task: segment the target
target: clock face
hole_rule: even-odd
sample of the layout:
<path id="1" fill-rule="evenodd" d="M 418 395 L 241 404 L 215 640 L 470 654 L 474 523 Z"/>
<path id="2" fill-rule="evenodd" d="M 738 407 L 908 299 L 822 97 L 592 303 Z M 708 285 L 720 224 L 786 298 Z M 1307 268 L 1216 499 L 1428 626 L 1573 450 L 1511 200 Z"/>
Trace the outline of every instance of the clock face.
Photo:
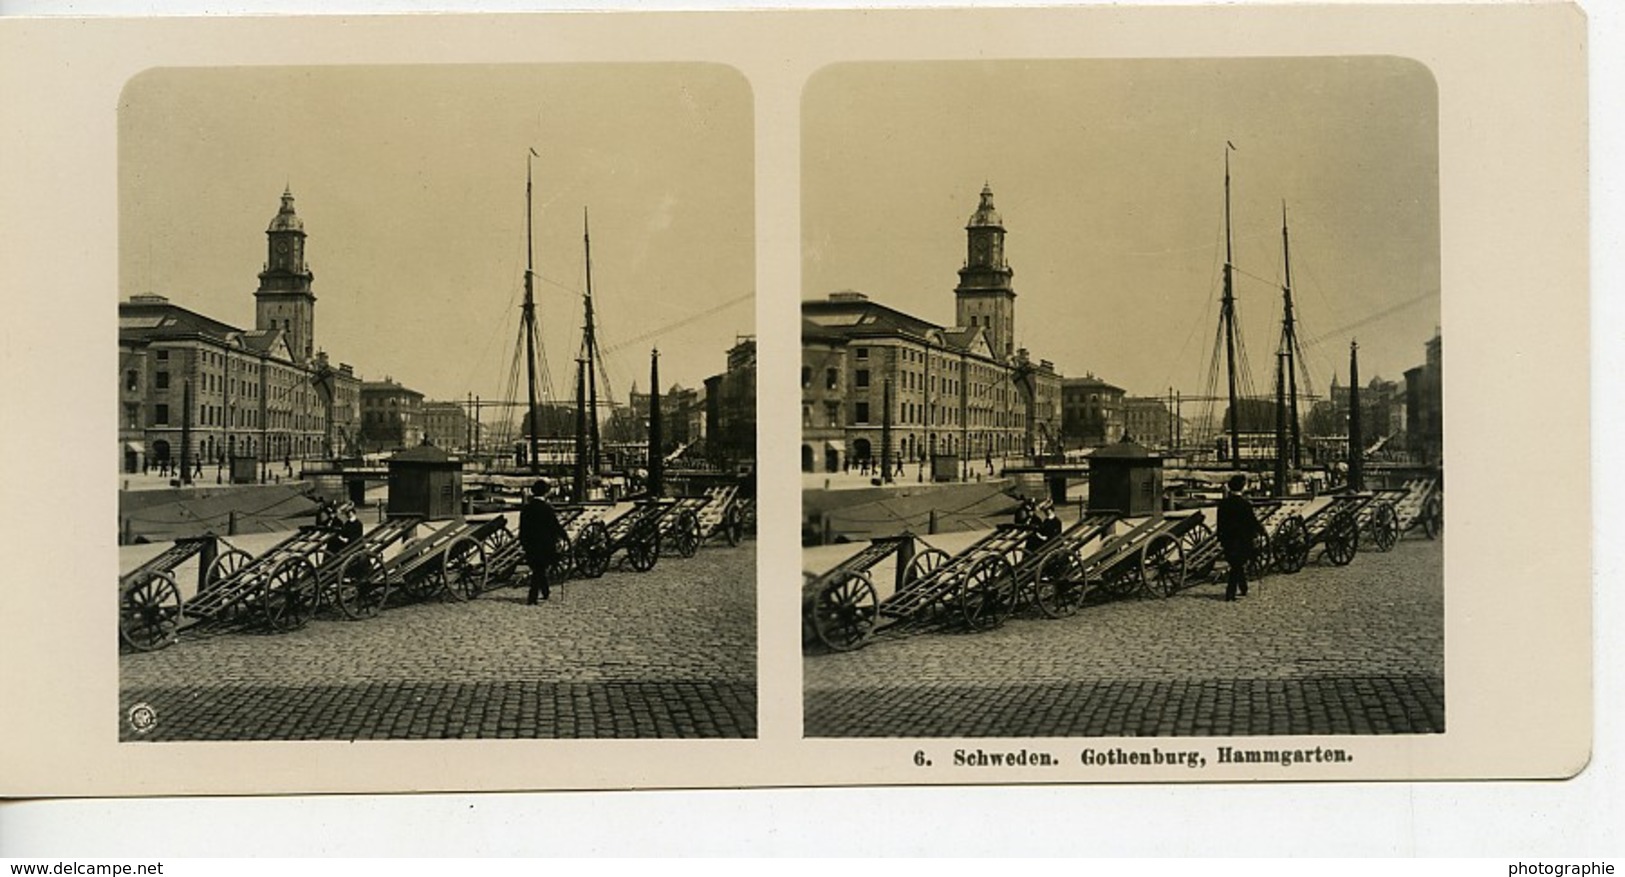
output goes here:
<path id="1" fill-rule="evenodd" d="M 991 242 L 987 237 L 979 236 L 973 240 L 973 252 L 976 257 L 981 260 L 985 260 L 988 256 L 991 248 Z"/>
<path id="2" fill-rule="evenodd" d="M 289 246 L 289 242 L 284 238 L 277 241 L 276 247 L 278 252 L 284 254 L 288 252 Z"/>

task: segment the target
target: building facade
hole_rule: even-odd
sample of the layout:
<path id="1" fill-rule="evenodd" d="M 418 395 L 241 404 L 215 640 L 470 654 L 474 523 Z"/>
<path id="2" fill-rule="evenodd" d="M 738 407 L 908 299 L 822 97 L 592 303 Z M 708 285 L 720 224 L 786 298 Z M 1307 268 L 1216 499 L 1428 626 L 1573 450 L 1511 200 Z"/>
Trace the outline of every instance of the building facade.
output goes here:
<path id="1" fill-rule="evenodd" d="M 1043 452 L 1047 438 L 1059 435 L 1062 381 L 1049 360 L 1034 360 L 1015 344 L 1015 294 L 1005 248 L 1006 231 L 994 206 L 991 188 L 983 187 L 978 208 L 966 226 L 967 254 L 955 291 L 955 326 L 942 326 L 873 301 L 864 293 L 845 291 L 802 303 L 802 471 L 837 471 L 862 461 L 880 461 L 886 448 L 894 461 L 919 462 L 948 455 L 964 465 Z"/>
<path id="2" fill-rule="evenodd" d="M 479 447 L 478 437 L 475 433 L 479 427 L 469 416 L 463 403 L 444 401 L 424 401 L 421 406 L 422 431 L 429 443 L 443 450 L 465 452 Z"/>
<path id="3" fill-rule="evenodd" d="M 704 437 L 706 458 L 714 464 L 725 467 L 754 466 L 756 455 L 757 346 L 755 336 L 739 336 L 727 353 L 725 372 L 706 379 L 703 400 L 705 411 Z"/>
<path id="4" fill-rule="evenodd" d="M 361 444 L 364 452 L 375 452 L 414 447 L 424 443 L 424 395 L 406 387 L 387 376 L 383 381 L 365 382 L 360 387 L 361 411 Z"/>
<path id="5" fill-rule="evenodd" d="M 340 452 L 359 419 L 359 382 L 349 364 L 331 368 L 323 356 L 312 367 L 295 362 L 281 330 L 244 331 L 172 303 L 164 296 L 145 294 L 120 303 L 120 469 L 134 472 L 166 462 L 178 463 L 183 456 L 192 464 L 219 465 L 239 456 L 274 461 L 319 458 Z"/>
<path id="6" fill-rule="evenodd" d="M 256 294 L 256 328 L 250 332 L 172 303 L 164 295 L 138 294 L 119 304 L 120 399 L 119 464 L 122 471 L 138 471 L 162 464 L 220 465 L 240 456 L 282 462 L 342 454 L 356 437 L 360 421 L 360 382 L 349 364 L 332 365 L 326 353 L 315 348 L 313 276 L 304 262 L 306 232 L 294 209 L 292 192 L 284 191 L 281 206 L 267 230 L 267 259 Z"/>
<path id="7" fill-rule="evenodd" d="M 1121 439 L 1126 427 L 1125 414 L 1125 391 L 1089 373 L 1084 377 L 1064 379 L 1062 386 L 1062 401 L 1063 409 L 1062 434 L 1068 448 L 1091 448 L 1113 443 Z M 1136 433 L 1133 438 L 1145 445 Z"/>
<path id="8" fill-rule="evenodd" d="M 1162 450 L 1172 448 L 1176 439 L 1174 419 L 1167 400 L 1154 397 L 1137 397 L 1125 396 L 1122 402 L 1125 431 L 1139 444 L 1145 447 Z"/>

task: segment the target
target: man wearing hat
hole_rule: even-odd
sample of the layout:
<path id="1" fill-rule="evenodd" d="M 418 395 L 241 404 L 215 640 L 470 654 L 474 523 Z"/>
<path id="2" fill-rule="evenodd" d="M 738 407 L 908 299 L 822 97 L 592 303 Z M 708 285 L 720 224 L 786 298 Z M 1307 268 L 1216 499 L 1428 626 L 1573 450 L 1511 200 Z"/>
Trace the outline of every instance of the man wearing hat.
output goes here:
<path id="1" fill-rule="evenodd" d="M 1255 555 L 1254 538 L 1266 532 L 1243 493 L 1247 482 L 1245 474 L 1235 474 L 1228 482 L 1225 496 L 1220 501 L 1216 511 L 1217 535 L 1229 568 L 1225 600 L 1230 601 L 1247 594 L 1246 565 Z"/>
<path id="2" fill-rule="evenodd" d="M 554 509 L 547 500 L 552 484 L 546 479 L 539 479 L 532 485 L 530 499 L 520 512 L 519 529 L 519 540 L 526 557 L 531 576 L 527 604 L 535 605 L 539 599 L 546 600 L 551 595 L 547 571 L 557 559 L 558 542 L 565 534 Z"/>
<path id="3" fill-rule="evenodd" d="M 1054 510 L 1052 501 L 1046 500 L 1037 506 L 1028 524 L 1029 534 L 1026 540 L 1027 551 L 1036 551 L 1048 542 L 1060 536 L 1064 528 L 1062 523 Z"/>

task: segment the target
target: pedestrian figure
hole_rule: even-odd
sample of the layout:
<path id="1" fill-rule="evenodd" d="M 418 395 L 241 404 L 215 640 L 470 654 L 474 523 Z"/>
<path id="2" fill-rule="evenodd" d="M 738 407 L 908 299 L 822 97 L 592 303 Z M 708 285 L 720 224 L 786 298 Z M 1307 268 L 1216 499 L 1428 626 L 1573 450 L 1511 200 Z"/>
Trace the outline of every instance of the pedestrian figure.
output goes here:
<path id="1" fill-rule="evenodd" d="M 363 534 L 363 528 L 354 504 L 346 503 L 338 509 L 336 514 L 329 522 L 329 528 L 332 532 L 328 540 L 328 549 L 335 554 L 342 552 L 345 548 L 361 539 Z"/>
<path id="2" fill-rule="evenodd" d="M 565 533 L 555 511 L 547 499 L 552 485 L 545 479 L 539 479 L 532 485 L 530 499 L 521 511 L 519 525 L 519 540 L 530 570 L 530 586 L 526 604 L 533 605 L 550 597 L 549 569 L 557 559 L 559 540 Z"/>
<path id="3" fill-rule="evenodd" d="M 894 474 L 894 477 L 904 477 L 905 474 L 903 462 L 898 459 Z"/>
<path id="4" fill-rule="evenodd" d="M 1025 546 L 1027 551 L 1034 552 L 1050 541 L 1060 536 L 1063 530 L 1063 525 L 1054 511 L 1052 502 L 1046 501 L 1039 505 L 1027 523 L 1029 532 Z"/>
<path id="5" fill-rule="evenodd" d="M 986 455 L 985 460 L 986 471 L 988 475 L 993 475 L 993 464 L 990 450 Z"/>
<path id="6" fill-rule="evenodd" d="M 1255 555 L 1255 538 L 1265 532 L 1243 492 L 1246 485 L 1246 475 L 1236 474 L 1228 482 L 1225 495 L 1217 506 L 1217 536 L 1229 567 L 1225 600 L 1232 601 L 1249 593 L 1245 566 Z"/>
<path id="7" fill-rule="evenodd" d="M 203 475 L 203 466 L 201 456 L 194 463 L 193 478 L 201 478 Z"/>

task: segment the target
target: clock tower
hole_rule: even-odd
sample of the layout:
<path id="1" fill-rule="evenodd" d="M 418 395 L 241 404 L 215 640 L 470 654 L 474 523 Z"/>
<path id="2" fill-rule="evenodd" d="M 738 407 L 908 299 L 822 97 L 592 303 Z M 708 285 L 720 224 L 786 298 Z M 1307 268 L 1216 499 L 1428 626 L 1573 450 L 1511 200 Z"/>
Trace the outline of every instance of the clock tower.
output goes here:
<path id="1" fill-rule="evenodd" d="M 980 194 L 980 204 L 966 226 L 968 252 L 965 264 L 959 271 L 960 280 L 955 290 L 957 326 L 982 328 L 995 357 L 1006 360 L 1014 355 L 1014 305 L 1015 293 L 1011 284 L 1013 273 L 1005 258 L 1005 229 L 993 203 L 993 195 L 990 186 L 985 185 Z"/>
<path id="2" fill-rule="evenodd" d="M 304 260 L 305 234 L 302 220 L 297 216 L 291 191 L 284 190 L 279 210 L 267 229 L 268 253 L 264 269 L 259 275 L 260 286 L 256 293 L 256 327 L 260 330 L 279 329 L 284 332 L 291 353 L 296 363 L 305 364 L 314 356 L 314 308 L 316 299 L 311 288 L 314 276 Z"/>

